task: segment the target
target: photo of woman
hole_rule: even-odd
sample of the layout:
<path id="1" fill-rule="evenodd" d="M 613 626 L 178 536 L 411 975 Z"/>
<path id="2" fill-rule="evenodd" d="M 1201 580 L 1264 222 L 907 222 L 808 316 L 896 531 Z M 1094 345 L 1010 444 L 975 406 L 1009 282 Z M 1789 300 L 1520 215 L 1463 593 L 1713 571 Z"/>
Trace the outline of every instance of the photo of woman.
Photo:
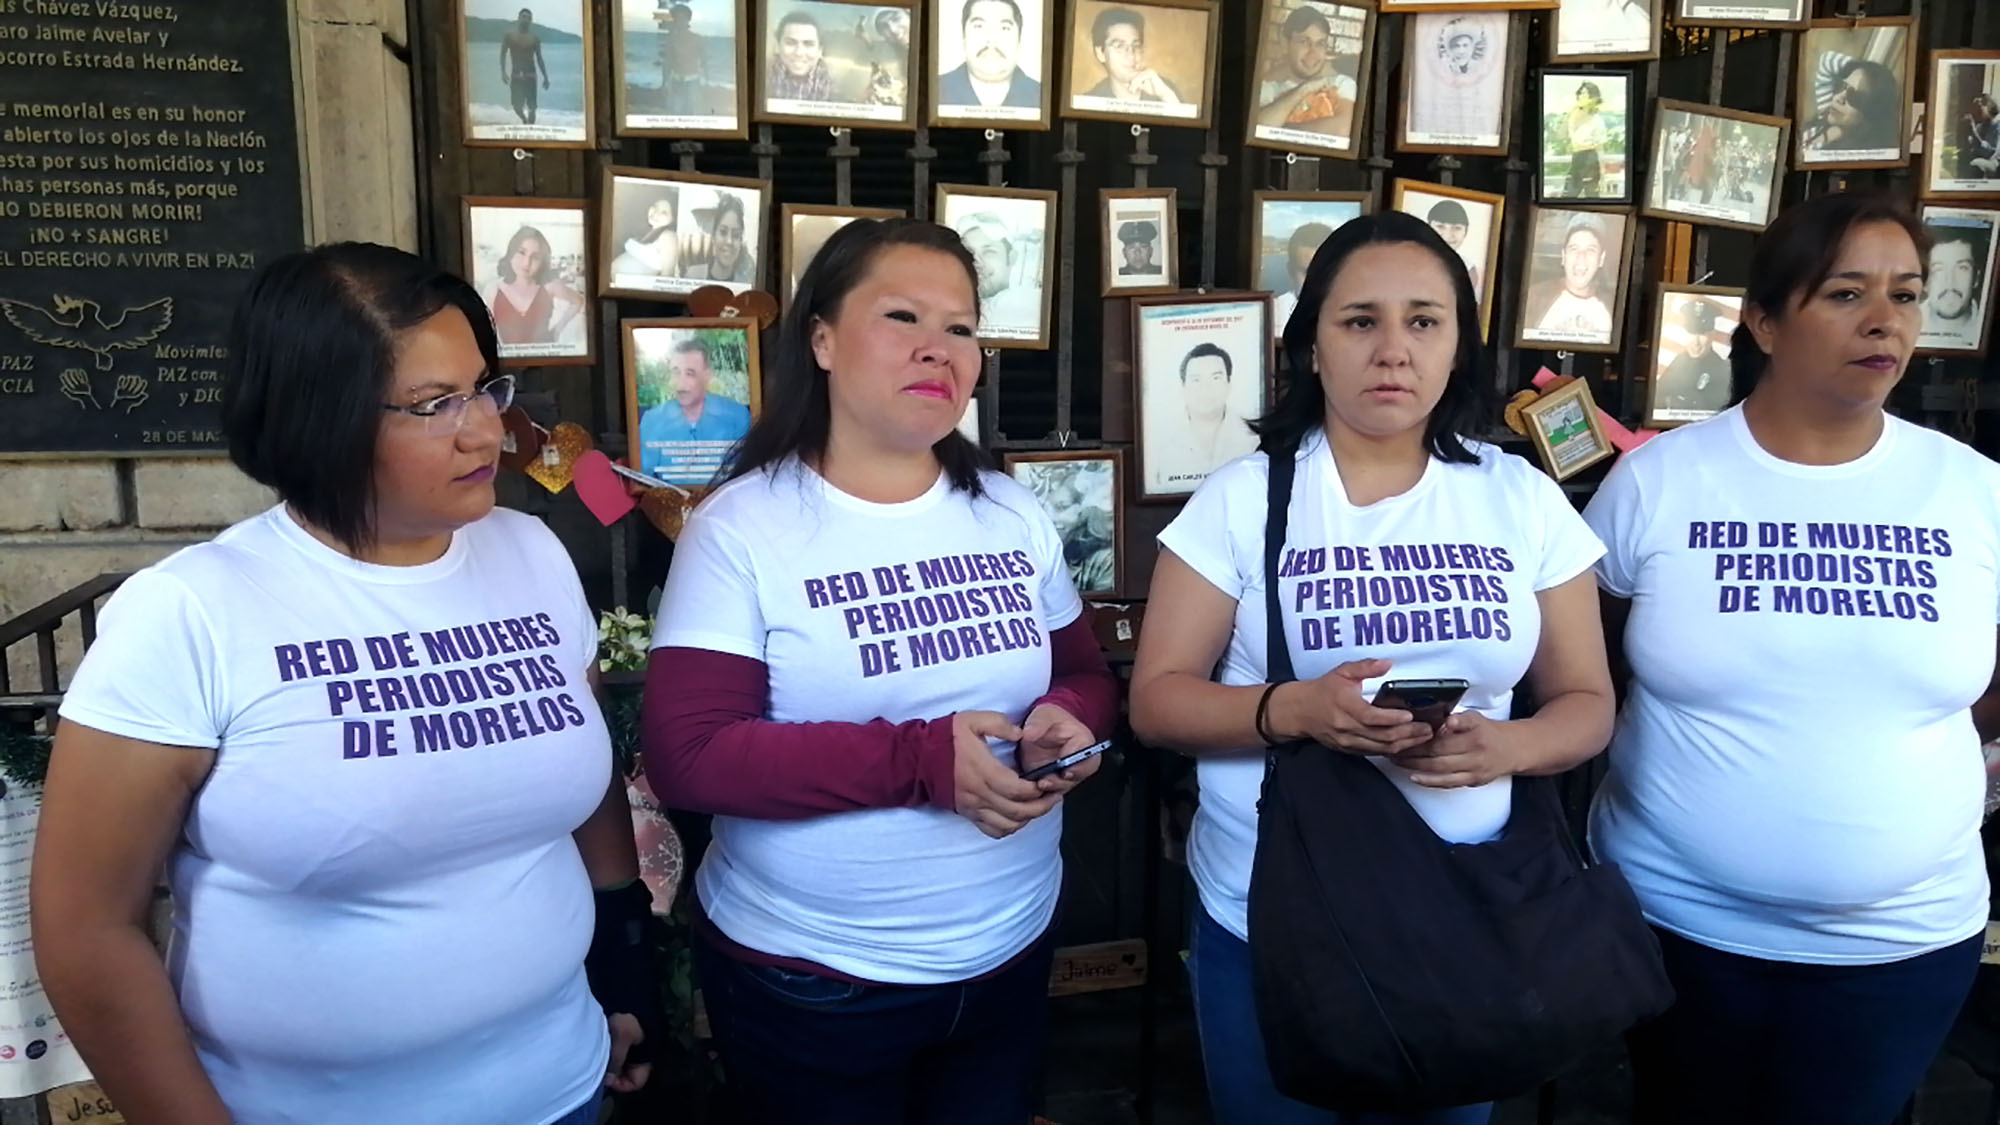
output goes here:
<path id="1" fill-rule="evenodd" d="M 1566 133 L 1571 149 L 1571 160 L 1563 194 L 1570 198 L 1588 198 L 1597 196 L 1602 177 L 1599 151 L 1605 142 L 1606 129 L 1600 110 L 1603 100 L 1601 91 L 1595 82 L 1585 81 L 1579 85 L 1574 106 L 1568 115 Z"/>
<path id="2" fill-rule="evenodd" d="M 548 364 L 588 363 L 592 355 L 585 294 L 588 269 L 585 247 L 585 217 L 583 201 L 506 198 L 466 199 L 466 272 L 491 312 L 503 359 L 529 359 Z"/>
<path id="3" fill-rule="evenodd" d="M 1858 21 L 1817 21 L 1804 37 L 1798 81 L 1797 158 L 1799 165 L 1822 168 L 1858 168 L 1896 166 L 1906 163 L 1910 108 L 1907 92 L 1912 50 L 1911 21 L 1907 18 Z"/>

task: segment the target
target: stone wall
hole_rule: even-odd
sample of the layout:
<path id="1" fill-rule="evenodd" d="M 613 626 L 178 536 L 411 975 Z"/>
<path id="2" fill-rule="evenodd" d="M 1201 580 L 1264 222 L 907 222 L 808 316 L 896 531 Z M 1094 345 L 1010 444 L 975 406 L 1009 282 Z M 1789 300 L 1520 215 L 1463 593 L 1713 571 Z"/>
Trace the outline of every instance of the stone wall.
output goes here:
<path id="1" fill-rule="evenodd" d="M 269 505 L 272 495 L 219 459 L 154 459 L 0 461 L 0 622 L 105 572 L 135 570 Z M 309 243 L 358 238 L 417 249 L 416 169 L 405 0 L 295 0 L 296 64 Z M 33 645 L 18 645 L 9 656 L 14 690 L 35 690 Z M 80 637 L 61 637 L 64 666 L 73 665 Z"/>

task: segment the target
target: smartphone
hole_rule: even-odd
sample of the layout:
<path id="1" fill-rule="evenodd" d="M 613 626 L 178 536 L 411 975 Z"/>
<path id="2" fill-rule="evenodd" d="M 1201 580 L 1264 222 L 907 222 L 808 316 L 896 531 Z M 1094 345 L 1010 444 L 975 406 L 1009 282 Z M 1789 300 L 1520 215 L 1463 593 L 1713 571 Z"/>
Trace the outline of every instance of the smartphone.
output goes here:
<path id="1" fill-rule="evenodd" d="M 1112 746 L 1112 740 L 1107 739 L 1031 769 L 1021 775 L 1024 780 L 1034 781 L 1077 765 L 1101 754 Z"/>
<path id="2" fill-rule="evenodd" d="M 1441 678 L 1432 679 L 1393 680 L 1383 684 L 1371 702 L 1377 708 L 1409 711 L 1416 721 L 1426 723 L 1436 732 L 1452 713 L 1468 689 L 1469 683 L 1463 679 Z"/>

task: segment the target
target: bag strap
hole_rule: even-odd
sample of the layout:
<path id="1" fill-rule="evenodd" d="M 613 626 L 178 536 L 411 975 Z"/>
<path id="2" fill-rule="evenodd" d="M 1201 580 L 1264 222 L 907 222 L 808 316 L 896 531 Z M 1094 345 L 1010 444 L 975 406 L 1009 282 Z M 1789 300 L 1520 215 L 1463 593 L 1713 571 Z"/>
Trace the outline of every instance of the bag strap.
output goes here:
<path id="1" fill-rule="evenodd" d="M 1285 631 L 1277 578 L 1283 548 L 1288 530 L 1289 508 L 1295 480 L 1298 443 L 1292 442 L 1267 451 L 1269 463 L 1263 569 L 1267 623 L 1267 683 L 1285 683 L 1296 679 Z"/>

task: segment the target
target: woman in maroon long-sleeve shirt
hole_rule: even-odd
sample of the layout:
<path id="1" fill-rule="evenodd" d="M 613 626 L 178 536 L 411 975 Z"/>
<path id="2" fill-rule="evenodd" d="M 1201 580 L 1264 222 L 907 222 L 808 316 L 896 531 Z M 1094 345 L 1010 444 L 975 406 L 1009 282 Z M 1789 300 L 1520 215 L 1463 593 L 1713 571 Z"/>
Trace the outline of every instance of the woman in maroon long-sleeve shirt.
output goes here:
<path id="1" fill-rule="evenodd" d="M 758 1120 L 789 1125 L 877 1122 L 1024 1125 L 1032 1115 L 1051 949 L 1047 937 L 1060 885 L 1060 800 L 1097 762 L 1030 782 L 1020 772 L 1091 743 L 1115 721 L 1116 688 L 1085 621 L 1053 526 L 1028 491 L 990 470 L 955 427 L 980 371 L 976 268 L 955 233 L 927 222 L 858 220 L 833 235 L 808 269 L 783 323 L 764 397 L 768 407 L 732 459 L 729 480 L 700 506 L 680 538 L 662 602 L 645 699 L 646 769 L 654 790 L 668 805 L 715 814 L 714 840 L 695 881 L 704 918 L 695 956 L 729 1077 Z"/>

